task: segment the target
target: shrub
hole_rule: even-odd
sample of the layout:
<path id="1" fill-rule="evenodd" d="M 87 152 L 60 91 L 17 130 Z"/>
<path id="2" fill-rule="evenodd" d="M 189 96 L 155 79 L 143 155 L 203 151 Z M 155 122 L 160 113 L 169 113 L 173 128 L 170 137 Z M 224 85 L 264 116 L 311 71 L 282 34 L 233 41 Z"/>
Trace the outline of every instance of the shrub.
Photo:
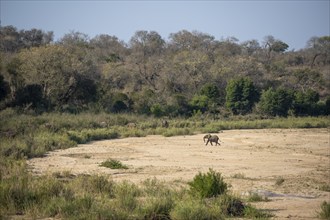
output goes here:
<path id="1" fill-rule="evenodd" d="M 284 179 L 283 177 L 280 177 L 276 179 L 275 184 L 277 186 L 279 186 L 283 184 L 285 180 Z"/>
<path id="2" fill-rule="evenodd" d="M 325 200 L 321 205 L 321 211 L 319 213 L 319 217 L 322 219 L 330 219 L 330 203 L 327 203 Z"/>
<path id="3" fill-rule="evenodd" d="M 125 181 L 120 184 L 116 185 L 115 190 L 115 196 L 116 200 L 114 205 L 125 212 L 129 212 L 132 213 L 138 206 L 138 202 L 137 198 L 141 193 L 140 189 L 134 184 L 127 181 Z"/>
<path id="4" fill-rule="evenodd" d="M 219 195 L 223 194 L 227 192 L 227 183 L 224 182 L 223 178 L 220 173 L 218 173 L 211 169 L 209 169 L 209 172 L 205 174 L 200 173 L 194 177 L 193 181 L 188 183 L 190 187 L 191 192 L 193 195 L 197 195 L 201 197 L 202 198 L 206 198 L 215 197 Z"/>
<path id="5" fill-rule="evenodd" d="M 240 199 L 233 196 L 231 195 L 225 194 L 219 197 L 219 205 L 221 210 L 226 216 L 239 217 L 243 216 L 244 214 L 245 205 L 243 203 Z"/>
<path id="6" fill-rule="evenodd" d="M 105 161 L 100 164 L 100 166 L 106 167 L 112 169 L 128 169 L 128 167 L 127 166 L 122 164 L 120 161 L 112 159 L 109 159 Z"/>
<path id="7" fill-rule="evenodd" d="M 143 202 L 143 206 L 141 211 L 143 214 L 143 218 L 146 219 L 170 219 L 170 212 L 172 209 L 174 205 L 174 203 L 173 199 L 169 196 L 164 196 L 160 197 L 147 197 L 147 199 Z"/>
<path id="8" fill-rule="evenodd" d="M 182 201 L 178 202 L 170 213 L 171 219 L 190 220 L 197 220 L 218 219 L 226 219 L 221 215 L 220 210 L 217 212 L 212 212 L 206 205 L 203 201 L 199 200 L 195 200 L 192 198 L 187 198 L 189 199 L 185 199 Z"/>

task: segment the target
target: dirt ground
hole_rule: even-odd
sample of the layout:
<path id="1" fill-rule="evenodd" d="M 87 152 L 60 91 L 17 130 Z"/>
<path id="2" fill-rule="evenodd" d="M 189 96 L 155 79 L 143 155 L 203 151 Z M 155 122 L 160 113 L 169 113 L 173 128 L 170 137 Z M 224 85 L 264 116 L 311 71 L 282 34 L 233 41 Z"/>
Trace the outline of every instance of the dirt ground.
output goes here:
<path id="1" fill-rule="evenodd" d="M 192 180 L 198 172 L 207 172 L 210 168 L 222 173 L 226 182 L 231 184 L 230 190 L 243 197 L 250 192 L 256 192 L 262 195 L 266 195 L 270 201 L 253 203 L 257 207 L 269 211 L 274 214 L 276 219 L 316 219 L 322 201 L 330 201 L 330 192 L 323 191 L 325 187 L 330 187 L 330 154 L 329 133 L 328 129 L 265 129 L 263 130 L 230 130 L 218 134 L 221 140 L 221 146 L 205 146 L 203 139 L 204 134 L 171 137 L 153 136 L 98 141 L 68 149 L 51 152 L 44 158 L 35 158 L 28 161 L 33 173 L 71 172 L 73 174 L 107 174 L 115 181 L 127 180 L 137 183 L 149 178 L 156 178 L 170 183 L 179 182 L 185 183 Z M 119 160 L 130 168 L 126 170 L 112 170 L 98 165 L 109 158 Z"/>

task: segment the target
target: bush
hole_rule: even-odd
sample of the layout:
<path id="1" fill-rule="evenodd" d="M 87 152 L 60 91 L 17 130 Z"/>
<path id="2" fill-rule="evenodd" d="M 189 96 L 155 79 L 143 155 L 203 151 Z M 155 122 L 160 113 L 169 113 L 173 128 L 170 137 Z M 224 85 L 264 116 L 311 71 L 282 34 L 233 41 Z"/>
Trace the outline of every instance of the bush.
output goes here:
<path id="1" fill-rule="evenodd" d="M 116 185 L 115 190 L 115 196 L 116 200 L 114 205 L 120 209 L 124 212 L 128 213 L 133 213 L 136 208 L 138 208 L 138 203 L 139 205 L 137 198 L 141 193 L 140 189 L 134 184 L 127 181 L 125 181 L 120 184 Z"/>
<path id="2" fill-rule="evenodd" d="M 143 214 L 143 218 L 146 219 L 170 219 L 170 212 L 174 206 L 174 202 L 172 198 L 170 196 L 156 197 L 150 197 L 150 196 L 144 201 L 143 206 L 141 211 Z"/>
<path id="3" fill-rule="evenodd" d="M 239 217 L 243 216 L 244 214 L 245 205 L 243 203 L 240 199 L 233 196 L 231 195 L 225 194 L 219 197 L 219 205 L 221 210 L 226 216 Z"/>
<path id="4" fill-rule="evenodd" d="M 319 213 L 319 217 L 322 219 L 330 219 L 330 203 L 327 203 L 325 200 L 321 205 L 321 211 Z"/>
<path id="5" fill-rule="evenodd" d="M 105 161 L 100 164 L 100 166 L 106 167 L 112 169 L 128 169 L 128 167 L 127 166 L 122 164 L 120 161 L 112 159 L 109 159 Z"/>
<path id="6" fill-rule="evenodd" d="M 227 183 L 224 182 L 223 178 L 220 173 L 216 173 L 214 170 L 210 169 L 209 168 L 209 172 L 205 174 L 200 173 L 194 177 L 193 181 L 188 183 L 190 187 L 190 190 L 193 195 L 196 195 L 202 198 L 206 198 L 215 197 L 219 195 L 225 194 L 227 191 Z"/>

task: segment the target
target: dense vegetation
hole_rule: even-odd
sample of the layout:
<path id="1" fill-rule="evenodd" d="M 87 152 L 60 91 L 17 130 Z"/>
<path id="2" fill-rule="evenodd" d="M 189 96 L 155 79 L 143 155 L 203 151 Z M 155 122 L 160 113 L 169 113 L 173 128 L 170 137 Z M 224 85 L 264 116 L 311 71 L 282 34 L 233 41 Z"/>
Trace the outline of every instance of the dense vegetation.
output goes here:
<path id="1" fill-rule="evenodd" d="M 213 36 L 195 31 L 191 32 L 184 30 L 171 34 L 167 42 L 155 31 L 137 31 L 128 43 L 120 41 L 117 37 L 102 34 L 90 39 L 87 35 L 77 32 L 70 32 L 57 41 L 53 42 L 53 33 L 36 29 L 26 30 L 18 30 L 12 26 L 1 27 L 0 46 L 1 67 L 0 71 L 0 109 L 14 107 L 23 111 L 31 110 L 37 113 L 55 111 L 76 113 L 84 111 L 115 113 L 126 112 L 158 116 L 191 116 L 197 113 L 208 113 L 213 115 L 238 114 L 248 114 L 252 112 L 265 116 L 286 116 L 329 115 L 330 103 L 329 92 L 330 36 L 312 37 L 307 43 L 306 48 L 298 51 L 287 51 L 289 45 L 271 36 L 266 36 L 263 43 L 253 40 L 240 43 L 234 38 L 216 40 Z"/>
<path id="2" fill-rule="evenodd" d="M 214 196 L 202 197 L 192 188 L 183 187 L 178 183 L 172 186 L 154 179 L 149 179 L 138 185 L 128 182 L 116 183 L 104 176 L 92 175 L 93 176 L 83 175 L 73 177 L 70 172 L 56 173 L 39 177 L 34 177 L 27 173 L 25 164 L 16 162 L 8 165 L 10 174 L 5 172 L 1 177 L 0 192 L 0 218 L 5 218 L 10 215 L 24 215 L 32 219 L 50 217 L 64 219 L 165 219 L 169 220 L 172 219 L 188 220 L 195 219 L 225 219 L 229 217 L 267 218 L 271 215 L 262 211 L 258 210 L 251 205 L 227 191 L 220 193 L 212 193 Z M 202 180 L 216 186 L 226 184 L 222 179 L 216 178 L 222 174 L 210 170 L 207 174 L 199 174 L 198 177 L 203 176 Z M 0 160 L 1 168 L 9 161 L 6 160 Z M 219 191 L 217 187 L 213 187 L 208 190 L 217 192 Z M 192 183 L 197 182 L 194 179 Z"/>
<path id="3" fill-rule="evenodd" d="M 37 177 L 29 174 L 25 159 L 43 156 L 49 151 L 71 147 L 94 140 L 119 138 L 157 134 L 168 136 L 193 134 L 197 132 L 208 133 L 228 129 L 271 128 L 300 128 L 329 127 L 328 115 L 330 108 L 329 90 L 330 36 L 310 38 L 306 49 L 287 52 L 288 44 L 269 35 L 261 45 L 255 40 L 240 43 L 234 38 L 215 40 L 213 36 L 198 32 L 181 31 L 170 35 L 168 43 L 157 32 L 137 31 L 128 44 L 118 40 L 115 36 L 101 35 L 91 39 L 81 33 L 73 32 L 54 42 L 52 33 L 36 29 L 19 30 L 11 26 L 0 27 L 0 207 L 0 219 L 15 215 L 26 215 L 32 218 L 43 217 L 55 217 L 75 219 L 223 219 L 231 216 L 257 218 L 266 218 L 270 216 L 257 210 L 229 193 L 221 175 L 212 170 L 206 174 L 199 174 L 184 187 L 171 188 L 155 180 L 149 180 L 140 186 L 128 182 L 115 183 L 103 176 L 74 176 L 69 173 L 56 173 Z M 102 165 L 112 168 L 126 168 L 121 162 L 109 159 Z M 167 116 L 169 126 L 163 128 L 161 118 Z M 128 127 L 133 122 L 134 127 Z"/>

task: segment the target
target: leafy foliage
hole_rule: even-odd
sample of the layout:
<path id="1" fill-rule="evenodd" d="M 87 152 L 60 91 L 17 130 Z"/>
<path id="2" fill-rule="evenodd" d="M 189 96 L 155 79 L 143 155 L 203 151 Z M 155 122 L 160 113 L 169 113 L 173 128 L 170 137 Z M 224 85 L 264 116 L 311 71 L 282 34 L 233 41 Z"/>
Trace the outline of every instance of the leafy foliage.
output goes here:
<path id="1" fill-rule="evenodd" d="M 209 172 L 205 174 L 201 173 L 195 176 L 192 182 L 189 182 L 191 192 L 196 195 L 201 197 L 202 198 L 207 198 L 214 197 L 220 195 L 225 194 L 227 190 L 228 185 L 224 182 L 223 178 L 220 173 L 218 173 L 211 169 L 209 169 Z"/>
<path id="2" fill-rule="evenodd" d="M 230 80 L 226 88 L 226 106 L 235 114 L 245 114 L 251 112 L 252 108 L 254 104 L 258 99 L 258 94 L 256 89 L 251 79 L 247 78 L 238 78 L 240 79 L 236 79 Z"/>
<path id="3" fill-rule="evenodd" d="M 69 32 L 53 43 L 53 33 L 36 29 L 26 30 L 18 30 L 12 26 L 0 27 L 0 55 L 1 59 L 0 100 L 0 109 L 14 107 L 22 111 L 39 113 L 52 111 L 76 113 L 86 111 L 116 113 L 126 112 L 158 116 L 181 116 L 188 117 L 198 114 L 212 114 L 214 118 L 230 113 L 237 115 L 258 113 L 264 116 L 289 114 L 285 110 L 278 112 L 255 111 L 254 105 L 259 101 L 259 91 L 267 92 L 268 88 L 290 90 L 306 94 L 310 88 L 318 94 L 319 101 L 307 104 L 305 98 L 292 94 L 297 101 L 293 100 L 293 106 L 289 106 L 290 114 L 299 115 L 327 115 L 326 101 L 330 94 L 327 70 L 330 64 L 329 53 L 329 36 L 311 37 L 306 48 L 298 51 L 287 51 L 289 45 L 273 36 L 266 36 L 262 45 L 256 39 L 240 43 L 235 37 L 218 40 L 213 36 L 196 31 L 191 32 L 184 30 L 170 34 L 170 39 L 167 43 L 156 31 L 137 31 L 127 44 L 116 37 L 103 34 L 90 38 L 86 34 L 78 32 Z"/>
<path id="4" fill-rule="evenodd" d="M 271 88 L 266 91 L 262 93 L 259 105 L 261 111 L 267 115 L 276 116 L 287 116 L 288 112 L 288 111 L 292 106 L 293 99 L 292 95 L 293 94 L 288 91 L 284 89 L 280 88 L 275 90 Z"/>
<path id="5" fill-rule="evenodd" d="M 105 161 L 100 164 L 100 166 L 106 167 L 112 169 L 128 169 L 128 167 L 127 166 L 122 164 L 120 161 L 113 159 L 109 159 Z"/>

